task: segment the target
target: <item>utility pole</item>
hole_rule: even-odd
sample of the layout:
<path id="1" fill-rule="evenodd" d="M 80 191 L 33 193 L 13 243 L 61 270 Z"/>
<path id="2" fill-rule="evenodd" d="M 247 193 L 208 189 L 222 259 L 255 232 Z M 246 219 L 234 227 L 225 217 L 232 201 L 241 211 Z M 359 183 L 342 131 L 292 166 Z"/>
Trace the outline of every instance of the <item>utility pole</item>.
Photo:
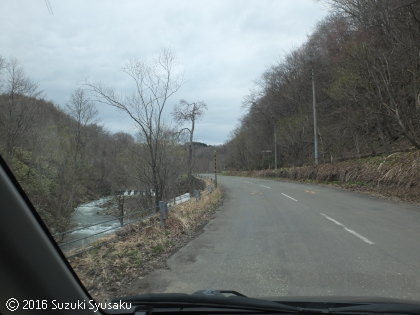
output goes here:
<path id="1" fill-rule="evenodd" d="M 312 66 L 312 84 L 313 104 L 313 110 L 314 130 L 314 153 L 315 165 L 318 165 L 318 148 L 317 129 L 317 125 L 316 106 L 316 100 L 315 85 L 314 70 Z"/>
<path id="2" fill-rule="evenodd" d="M 214 150 L 214 180 L 215 186 L 217 189 L 217 159 L 216 150 Z"/>
<path id="3" fill-rule="evenodd" d="M 277 169 L 277 143 L 276 130 L 276 126 L 274 123 L 274 161 L 275 159 L 274 163 L 274 167 L 276 171 Z"/>

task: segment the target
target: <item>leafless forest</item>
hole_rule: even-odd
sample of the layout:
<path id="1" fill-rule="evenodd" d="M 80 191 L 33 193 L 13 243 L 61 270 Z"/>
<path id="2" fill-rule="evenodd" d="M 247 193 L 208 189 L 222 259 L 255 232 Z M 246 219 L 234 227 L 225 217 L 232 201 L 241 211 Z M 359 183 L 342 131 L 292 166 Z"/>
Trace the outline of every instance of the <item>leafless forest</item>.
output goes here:
<path id="1" fill-rule="evenodd" d="M 292 166 L 314 163 L 314 138 L 311 77 L 313 71 L 316 90 L 318 124 L 319 158 L 321 163 L 332 163 L 338 159 L 357 157 L 413 148 L 420 149 L 420 0 L 377 0 L 373 1 L 351 0 L 331 0 L 333 9 L 330 15 L 321 22 L 303 45 L 290 53 L 284 60 L 272 66 L 260 77 L 258 88 L 247 96 L 243 104 L 248 111 L 226 145 L 228 167 L 232 169 L 261 169 L 274 167 L 275 137 L 279 166 Z"/>
<path id="2" fill-rule="evenodd" d="M 127 189 L 145 192 L 141 207 L 153 208 L 161 200 L 167 200 L 192 189 L 192 151 L 194 126 L 195 121 L 204 114 L 204 105 L 198 114 L 195 106 L 190 107 L 188 101 L 182 100 L 173 113 L 173 117 L 179 117 L 177 128 L 171 128 L 162 116 L 169 97 L 177 101 L 174 95 L 182 85 L 182 78 L 174 68 L 174 57 L 170 51 L 162 51 L 155 64 L 148 64 L 140 60 L 130 61 L 122 71 L 132 79 L 134 89 L 121 92 L 94 82 L 88 82 L 74 90 L 65 106 L 60 107 L 44 100 L 42 91 L 27 74 L 17 60 L 0 59 L 0 80 L 1 84 L 0 107 L 0 152 L 36 208 L 53 232 L 67 229 L 73 209 L 80 203 Z M 104 129 L 99 120 L 96 106 L 111 106 L 127 115 L 127 119 L 137 126 L 138 133 L 134 135 L 121 132 L 113 134 Z"/>

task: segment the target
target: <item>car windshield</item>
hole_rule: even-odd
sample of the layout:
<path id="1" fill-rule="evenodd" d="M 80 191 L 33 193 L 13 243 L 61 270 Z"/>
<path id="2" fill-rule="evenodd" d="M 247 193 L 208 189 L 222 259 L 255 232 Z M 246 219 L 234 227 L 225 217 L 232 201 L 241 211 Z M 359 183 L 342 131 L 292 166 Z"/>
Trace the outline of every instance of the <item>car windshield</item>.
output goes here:
<path id="1" fill-rule="evenodd" d="M 359 296 L 420 300 L 420 0 L 176 0 L 108 1 L 3 0 L 0 4 L 0 153 L 78 277 L 96 301 L 148 293 L 190 293 L 207 289 L 235 290 L 249 296 Z M 24 237 L 23 232 L 16 231 L 16 237 Z"/>

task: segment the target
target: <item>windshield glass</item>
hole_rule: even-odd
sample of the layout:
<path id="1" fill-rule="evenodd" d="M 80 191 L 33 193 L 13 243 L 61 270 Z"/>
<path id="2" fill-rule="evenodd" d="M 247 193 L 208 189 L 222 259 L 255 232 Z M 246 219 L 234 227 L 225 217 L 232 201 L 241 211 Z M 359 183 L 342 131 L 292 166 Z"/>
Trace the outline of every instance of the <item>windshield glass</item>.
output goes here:
<path id="1" fill-rule="evenodd" d="M 207 289 L 235 290 L 249 296 L 354 296 L 420 299 L 420 1 L 374 0 L 303 0 L 57 1 L 5 1 L 0 2 L 0 153 L 89 293 L 98 301 L 151 292 L 191 293 Z"/>

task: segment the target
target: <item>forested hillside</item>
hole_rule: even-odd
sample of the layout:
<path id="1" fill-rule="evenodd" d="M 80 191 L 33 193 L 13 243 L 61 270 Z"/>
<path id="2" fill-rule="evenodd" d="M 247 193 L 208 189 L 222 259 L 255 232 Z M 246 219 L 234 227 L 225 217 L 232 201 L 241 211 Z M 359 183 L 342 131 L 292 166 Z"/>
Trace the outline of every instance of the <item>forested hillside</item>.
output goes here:
<path id="1" fill-rule="evenodd" d="M 55 226 L 59 230 L 67 225 L 70 214 L 75 206 L 84 201 L 91 200 L 110 193 L 115 190 L 133 186 L 135 181 L 132 176 L 134 169 L 133 156 L 132 151 L 135 145 L 135 141 L 130 135 L 121 133 L 112 135 L 96 124 L 92 124 L 80 127 L 79 123 L 73 118 L 49 102 L 33 97 L 15 94 L 12 102 L 10 95 L 2 94 L 0 100 L 0 153 L 12 169 L 19 182 L 49 227 Z"/>
<path id="2" fill-rule="evenodd" d="M 249 109 L 226 146 L 228 154 L 227 166 L 232 169 L 260 169 L 274 167 L 274 153 L 276 145 L 279 167 L 314 163 L 314 143 L 312 79 L 313 74 L 316 93 L 318 124 L 317 132 L 320 163 L 333 162 L 340 159 L 415 148 L 420 149 L 420 1 L 410 0 L 332 0 L 332 13 L 321 22 L 303 45 L 288 54 L 281 62 L 274 64 L 261 76 L 256 89 L 245 98 L 244 105 Z"/>
<path id="3" fill-rule="evenodd" d="M 39 88 L 30 77 L 26 75 L 23 69 L 16 60 L 0 59 L 0 153 L 15 175 L 37 210 L 53 232 L 65 230 L 68 226 L 70 217 L 75 207 L 81 203 L 125 189 L 141 190 L 151 192 L 154 188 L 150 180 L 150 158 L 145 141 L 125 133 L 111 134 L 99 124 L 95 105 L 89 99 L 87 92 L 82 89 L 75 89 L 65 106 L 60 107 L 43 99 Z M 185 160 L 186 150 L 179 141 L 175 130 L 163 129 L 158 144 L 162 151 L 160 158 L 163 164 L 158 174 L 162 181 L 160 198 L 170 198 L 177 193 L 177 185 L 186 168 Z M 145 202 L 150 208 L 155 201 L 150 194 Z"/>

